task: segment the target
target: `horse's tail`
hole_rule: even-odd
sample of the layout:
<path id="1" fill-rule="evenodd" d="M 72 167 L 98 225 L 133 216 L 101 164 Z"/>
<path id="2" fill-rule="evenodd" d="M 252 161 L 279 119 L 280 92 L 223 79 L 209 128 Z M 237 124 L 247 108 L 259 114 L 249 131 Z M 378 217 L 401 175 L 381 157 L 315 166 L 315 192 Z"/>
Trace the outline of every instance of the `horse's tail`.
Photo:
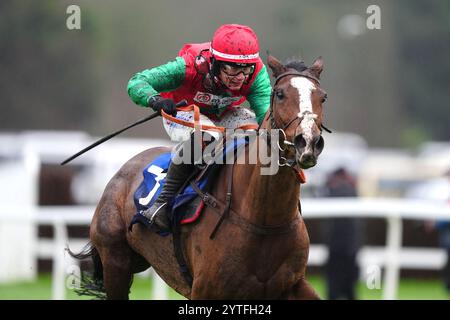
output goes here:
<path id="1" fill-rule="evenodd" d="M 80 287 L 74 290 L 78 295 L 92 296 L 98 299 L 106 299 L 106 292 L 103 283 L 103 266 L 98 252 L 94 245 L 90 241 L 82 250 L 81 252 L 77 253 L 72 252 L 68 247 L 67 250 L 70 256 L 78 260 L 84 260 L 90 258 L 92 259 L 94 269 L 92 273 L 82 273 L 80 281 Z"/>

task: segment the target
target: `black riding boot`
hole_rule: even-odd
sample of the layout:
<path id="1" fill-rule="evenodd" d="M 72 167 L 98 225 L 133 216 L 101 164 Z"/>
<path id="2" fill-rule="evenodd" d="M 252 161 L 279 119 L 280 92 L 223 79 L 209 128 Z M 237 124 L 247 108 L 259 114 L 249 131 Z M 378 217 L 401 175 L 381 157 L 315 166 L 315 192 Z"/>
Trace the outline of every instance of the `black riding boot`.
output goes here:
<path id="1" fill-rule="evenodd" d="M 169 202 L 175 195 L 192 172 L 193 169 L 193 165 L 181 163 L 182 164 L 174 164 L 172 161 L 167 173 L 164 186 L 158 198 L 150 208 L 141 213 L 148 221 L 151 227 L 152 227 L 158 231 L 170 231 L 170 220 L 166 208 Z"/>

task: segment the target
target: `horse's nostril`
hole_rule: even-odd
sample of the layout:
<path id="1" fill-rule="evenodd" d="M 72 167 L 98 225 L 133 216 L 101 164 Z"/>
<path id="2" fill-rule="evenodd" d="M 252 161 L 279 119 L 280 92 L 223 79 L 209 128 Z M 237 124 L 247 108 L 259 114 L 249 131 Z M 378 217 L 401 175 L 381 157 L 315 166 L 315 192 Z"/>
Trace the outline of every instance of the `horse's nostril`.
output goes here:
<path id="1" fill-rule="evenodd" d="M 300 135 L 302 134 L 295 136 L 294 141 L 295 148 L 298 150 L 301 150 L 305 148 L 306 146 L 306 141 L 303 136 L 304 135 Z"/>
<path id="2" fill-rule="evenodd" d="M 306 154 L 302 157 L 302 161 L 307 162 L 311 162 L 309 161 L 313 160 L 313 155 L 311 154 Z"/>
<path id="3" fill-rule="evenodd" d="M 304 153 L 297 161 L 299 162 L 297 162 L 300 166 L 301 168 L 306 169 L 312 167 L 316 164 L 317 160 L 317 159 L 313 154 L 309 153 Z"/>
<path id="4" fill-rule="evenodd" d="M 320 137 L 316 140 L 315 144 L 315 148 L 320 151 L 323 150 L 324 146 L 324 140 L 322 136 L 318 136 Z"/>

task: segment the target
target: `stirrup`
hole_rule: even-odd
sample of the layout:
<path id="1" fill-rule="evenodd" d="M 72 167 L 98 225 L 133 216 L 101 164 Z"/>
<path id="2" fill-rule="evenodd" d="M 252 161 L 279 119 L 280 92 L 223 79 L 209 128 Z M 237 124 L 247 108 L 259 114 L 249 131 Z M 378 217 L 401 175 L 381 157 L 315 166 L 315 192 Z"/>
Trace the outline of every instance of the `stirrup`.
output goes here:
<path id="1" fill-rule="evenodd" d="M 148 219 L 150 225 L 153 225 L 154 223 L 154 219 L 155 221 L 156 216 L 163 207 L 167 205 L 167 202 L 165 202 L 159 206 L 153 213 L 151 217 L 149 218 L 145 217 Z"/>

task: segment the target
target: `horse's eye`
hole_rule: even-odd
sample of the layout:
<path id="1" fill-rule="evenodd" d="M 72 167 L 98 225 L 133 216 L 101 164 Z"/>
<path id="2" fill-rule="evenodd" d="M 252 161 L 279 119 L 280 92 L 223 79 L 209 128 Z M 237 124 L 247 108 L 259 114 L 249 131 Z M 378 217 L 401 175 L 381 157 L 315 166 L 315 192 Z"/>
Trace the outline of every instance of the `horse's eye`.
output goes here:
<path id="1" fill-rule="evenodd" d="M 325 103 L 327 99 L 327 95 L 326 93 L 322 99 L 322 103 Z"/>
<path id="2" fill-rule="evenodd" d="M 282 100 L 284 98 L 284 94 L 282 90 L 278 90 L 275 92 L 277 99 Z"/>

